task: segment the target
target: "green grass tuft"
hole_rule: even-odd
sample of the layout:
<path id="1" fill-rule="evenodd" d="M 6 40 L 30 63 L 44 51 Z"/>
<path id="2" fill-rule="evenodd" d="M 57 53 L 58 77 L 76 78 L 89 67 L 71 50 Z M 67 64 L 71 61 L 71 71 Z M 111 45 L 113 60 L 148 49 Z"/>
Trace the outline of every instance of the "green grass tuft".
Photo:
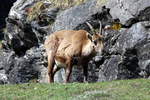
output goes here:
<path id="1" fill-rule="evenodd" d="M 71 7 L 77 5 L 81 4 L 87 1 L 88 0 L 47 0 L 52 3 L 57 7 L 59 7 L 63 9 Z"/>

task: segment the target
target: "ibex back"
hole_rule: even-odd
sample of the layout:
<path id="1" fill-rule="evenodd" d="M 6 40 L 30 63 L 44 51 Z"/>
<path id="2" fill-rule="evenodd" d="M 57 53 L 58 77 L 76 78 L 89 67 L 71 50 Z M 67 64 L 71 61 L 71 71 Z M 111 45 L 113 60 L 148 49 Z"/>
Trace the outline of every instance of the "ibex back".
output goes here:
<path id="1" fill-rule="evenodd" d="M 98 33 L 92 32 L 92 34 L 84 30 L 76 30 L 78 31 L 72 30 L 62 30 L 52 34 L 46 39 L 44 44 L 48 58 L 48 68 L 49 82 L 54 82 L 54 74 L 61 68 L 65 68 L 66 76 L 65 82 L 69 82 L 69 78 L 72 71 L 72 68 L 75 63 L 74 64 L 74 59 L 76 58 L 78 59 L 77 64 L 82 66 L 83 67 L 84 77 L 84 81 L 87 81 L 88 74 L 87 73 L 87 65 L 90 59 L 97 53 L 101 53 L 101 52 L 103 48 L 103 39 L 102 35 Z M 93 30 L 92 26 L 88 23 L 87 24 L 91 30 Z M 100 31 L 101 29 L 101 23 L 100 25 Z M 54 66 L 55 64 L 55 68 Z M 101 34 L 101 31 L 100 32 Z"/>

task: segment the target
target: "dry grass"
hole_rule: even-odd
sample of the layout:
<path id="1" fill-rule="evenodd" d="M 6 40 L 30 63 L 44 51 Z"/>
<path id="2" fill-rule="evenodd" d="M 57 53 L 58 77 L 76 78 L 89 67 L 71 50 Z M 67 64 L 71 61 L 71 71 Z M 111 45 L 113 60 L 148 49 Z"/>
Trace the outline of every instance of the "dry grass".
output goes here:
<path id="1" fill-rule="evenodd" d="M 51 8 L 55 8 L 58 7 L 62 9 L 66 9 L 72 7 L 72 6 L 81 4 L 85 2 L 86 1 L 88 0 L 43 0 L 41 1 L 40 1 L 34 4 L 29 8 L 27 10 L 27 21 L 29 22 L 33 20 L 37 19 L 38 16 L 47 9 Z M 46 6 L 44 2 L 45 2 L 45 1 L 49 3 L 51 5 L 47 6 Z"/>
<path id="2" fill-rule="evenodd" d="M 97 0 L 97 6 L 101 5 L 105 5 L 106 4 L 108 0 Z"/>
<path id="3" fill-rule="evenodd" d="M 81 4 L 87 1 L 88 0 L 47 0 L 49 1 L 55 5 L 56 7 L 60 7 L 64 9 L 64 8 L 68 8 L 73 6 Z"/>
<path id="4" fill-rule="evenodd" d="M 27 11 L 27 21 L 29 21 L 29 22 L 33 20 L 37 19 L 38 16 L 47 9 L 51 8 L 55 8 L 57 7 L 62 9 L 63 10 L 71 7 L 77 5 L 79 5 L 89 0 L 43 0 L 41 1 L 40 1 L 32 5 Z M 97 0 L 97 4 L 96 4 L 97 6 L 107 4 L 105 3 L 109 0 Z M 49 3 L 51 5 L 47 6 L 44 4 L 45 1 Z"/>
<path id="5" fill-rule="evenodd" d="M 31 21 L 37 18 L 42 12 L 43 11 L 47 8 L 46 7 L 43 2 L 44 1 L 39 1 L 41 2 L 38 2 L 31 6 L 28 10 L 27 14 L 28 16 L 27 17 L 27 21 Z"/>

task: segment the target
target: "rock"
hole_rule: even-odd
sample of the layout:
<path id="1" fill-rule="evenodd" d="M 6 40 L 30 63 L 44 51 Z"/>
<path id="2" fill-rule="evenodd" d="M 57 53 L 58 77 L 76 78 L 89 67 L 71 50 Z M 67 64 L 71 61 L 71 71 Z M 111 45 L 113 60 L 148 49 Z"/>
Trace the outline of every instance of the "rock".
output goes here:
<path id="1" fill-rule="evenodd" d="M 13 60 L 14 64 L 14 68 L 11 70 L 10 71 L 8 75 L 8 80 L 9 78 L 10 83 L 14 83 L 12 84 L 17 83 L 25 83 L 30 81 L 28 80 L 35 79 L 36 77 L 36 80 L 38 75 L 37 70 L 36 72 L 30 64 L 31 63 L 33 63 L 27 60 L 28 59 L 19 58 L 17 59 L 14 61 Z"/>
<path id="2" fill-rule="evenodd" d="M 109 81 L 118 79 L 119 69 L 119 61 L 121 60 L 121 56 L 113 55 L 112 55 L 110 59 L 105 60 L 104 64 L 101 66 L 100 67 L 99 73 L 99 77 L 98 81 Z"/>
<path id="3" fill-rule="evenodd" d="M 111 8 L 110 11 L 110 13 L 114 19 L 117 18 L 119 18 L 122 24 L 125 24 L 127 26 L 131 26 L 133 24 L 142 20 L 143 21 L 144 19 L 144 21 L 148 19 L 150 15 L 150 14 L 146 12 L 149 11 L 150 10 L 146 10 L 150 7 L 150 3 L 149 0 L 132 0 L 128 1 L 124 0 L 111 0 L 107 2 L 106 7 Z M 146 13 L 144 14 L 145 11 Z M 141 12 L 142 10 L 142 14 Z"/>
<path id="4" fill-rule="evenodd" d="M 5 74 L 1 74 L 0 72 L 0 84 L 8 84 L 8 80 L 6 75 Z"/>
<path id="5" fill-rule="evenodd" d="M 0 29 L 3 28 L 4 28 L 5 24 L 5 19 L 8 15 L 9 11 L 13 4 L 16 0 L 7 0 L 3 1 L 0 5 L 0 13 L 1 11 L 0 16 L 0 20 L 1 26 L 0 24 Z"/>
<path id="6" fill-rule="evenodd" d="M 137 54 L 139 61 L 138 63 L 141 69 L 142 70 L 146 72 L 147 74 L 144 76 L 142 77 L 148 77 L 150 73 L 150 59 L 149 61 L 150 57 L 150 33 L 149 35 L 150 29 L 148 28 L 146 28 L 147 32 L 146 31 L 146 35 L 142 41 L 142 39 L 136 44 L 135 49 L 137 50 Z M 144 25 L 144 27 L 148 27 L 150 24 L 150 22 L 144 22 L 140 24 Z"/>
<path id="7" fill-rule="evenodd" d="M 24 19 L 26 12 L 26 8 L 30 6 L 39 1 L 41 0 L 17 0 L 11 8 L 9 14 L 9 16 L 14 17 L 16 19 Z"/>
<path id="8" fill-rule="evenodd" d="M 42 46 L 39 48 L 31 48 L 31 49 L 27 51 L 25 56 L 21 57 L 16 56 L 14 52 L 10 53 L 8 58 L 5 58 L 8 60 L 4 62 L 5 67 L 3 67 L 5 71 L 5 73 L 7 76 L 9 83 L 24 83 L 28 82 L 32 80 L 36 80 L 40 82 L 45 82 L 44 79 L 43 79 L 41 74 L 45 75 L 42 73 L 46 72 L 46 68 L 44 66 L 43 57 L 44 59 L 42 52 L 43 54 Z"/>
<path id="9" fill-rule="evenodd" d="M 103 8 L 98 6 L 94 6 L 98 3 L 97 2 L 96 0 L 92 0 L 90 1 L 85 3 L 81 5 L 76 6 L 68 9 L 62 12 L 57 16 L 56 21 L 55 20 L 53 27 L 52 25 L 52 30 L 53 32 L 64 29 L 85 29 L 87 30 L 87 28 L 85 28 L 85 24 L 84 27 L 81 25 L 83 24 L 87 21 L 91 21 L 93 26 L 93 27 L 98 28 L 99 28 L 98 24 L 99 26 L 98 20 L 103 20 L 103 24 L 104 23 L 107 21 L 112 21 L 112 18 L 110 14 L 109 13 L 109 9 L 108 9 L 104 7 Z"/>
<path id="10" fill-rule="evenodd" d="M 7 43 L 10 47 L 11 48 L 15 51 L 16 54 L 21 55 L 25 53 L 25 51 L 29 49 L 34 46 L 38 45 L 38 40 L 36 35 L 32 30 L 32 28 L 30 24 L 24 23 L 22 21 L 9 18 L 7 20 L 7 33 L 5 35 L 5 41 L 7 41 Z"/>
<path id="11" fill-rule="evenodd" d="M 105 46 L 103 54 L 104 56 L 104 63 L 98 68 L 100 68 L 99 73 L 99 77 L 98 81 L 108 81 L 118 79 L 125 79 L 136 78 L 147 77 L 150 75 L 149 72 L 149 58 L 150 60 L 149 53 L 150 48 L 149 45 L 149 34 L 150 30 L 146 28 L 149 24 L 149 21 L 145 22 L 140 22 L 136 24 L 134 24 L 131 28 L 127 29 L 122 29 L 122 30 L 117 32 L 113 31 L 107 31 L 105 34 Z"/>
<path id="12" fill-rule="evenodd" d="M 122 33 L 121 34 L 118 38 L 118 39 L 115 45 L 114 45 L 118 52 L 123 53 L 126 49 L 130 48 L 134 48 L 136 44 L 140 42 L 141 41 L 145 40 L 146 36 L 147 38 L 148 32 L 142 23 L 136 23 L 138 24 L 134 24 L 130 29 L 126 30 Z"/>
<path id="13" fill-rule="evenodd" d="M 0 55 L 0 84 L 5 84 L 9 83 L 8 77 L 6 73 L 6 70 L 8 70 L 12 68 L 13 67 L 8 68 L 6 63 L 10 63 L 9 62 L 8 62 L 10 58 L 11 60 L 11 55 L 15 54 L 14 53 L 10 51 L 6 51 L 0 50 L 1 54 Z M 10 65 L 11 65 L 12 64 L 10 64 Z"/>
<path id="14" fill-rule="evenodd" d="M 57 12 L 58 14 L 60 9 L 58 8 L 51 8 L 49 9 L 45 12 L 44 12 L 39 16 L 40 18 L 39 19 L 41 20 L 36 20 L 31 22 L 31 26 L 33 30 L 36 34 L 38 38 L 38 42 L 41 43 L 43 43 L 45 39 L 46 35 L 51 33 L 51 28 L 50 30 L 49 24 L 53 24 L 56 18 L 57 14 Z"/>
<path id="15" fill-rule="evenodd" d="M 26 51 L 34 46 L 36 46 L 40 43 L 44 43 L 43 42 L 45 38 L 44 38 L 47 34 L 49 31 L 49 24 L 52 24 L 54 21 L 58 12 L 59 12 L 59 8 L 49 8 L 49 7 L 51 3 L 49 2 L 50 3 L 44 1 L 34 0 L 19 0 L 15 2 L 9 13 L 9 15 L 7 19 L 6 20 L 7 25 L 6 26 L 6 32 L 4 35 L 7 47 L 9 47 L 9 49 L 13 49 L 17 55 L 24 55 Z M 39 14 L 35 13 L 38 12 Z M 43 9 L 41 8 L 44 7 Z"/>
<path id="16" fill-rule="evenodd" d="M 37 77 L 38 82 L 43 83 L 47 83 L 48 81 L 47 66 L 47 61 L 45 55 L 45 51 L 43 45 L 40 45 L 39 48 L 35 47 L 34 47 L 27 51 L 25 57 L 24 55 L 25 58 L 30 60 L 32 63 L 32 65 L 31 65 L 34 69 L 34 70 L 38 72 L 38 76 Z"/>
<path id="17" fill-rule="evenodd" d="M 7 17 L 10 9 L 13 4 L 16 0 L 7 0 L 3 1 L 0 5 L 0 13 L 1 11 L 0 16 L 0 24 L 1 22 L 0 27 L 0 39 L 1 41 L 4 37 L 4 32 L 3 34 L 4 29 L 6 26 L 5 18 Z"/>

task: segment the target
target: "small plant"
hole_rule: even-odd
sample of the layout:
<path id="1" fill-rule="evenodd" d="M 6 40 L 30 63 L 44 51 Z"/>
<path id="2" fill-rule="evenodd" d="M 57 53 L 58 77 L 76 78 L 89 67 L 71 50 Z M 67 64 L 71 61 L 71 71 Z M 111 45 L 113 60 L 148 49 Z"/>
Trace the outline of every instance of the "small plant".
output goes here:
<path id="1" fill-rule="evenodd" d="M 97 0 L 97 6 L 106 4 L 108 0 Z"/>
<path id="2" fill-rule="evenodd" d="M 3 47 L 1 39 L 0 42 L 0 49 L 4 48 Z"/>
<path id="3" fill-rule="evenodd" d="M 83 3 L 88 0 L 47 0 L 49 1 L 55 5 L 56 7 L 60 7 L 60 8 L 64 9 L 77 5 L 78 5 Z"/>
<path id="4" fill-rule="evenodd" d="M 45 2 L 41 1 L 39 2 L 38 2 L 31 6 L 31 7 L 26 9 L 27 15 L 27 21 L 29 22 L 38 18 L 42 12 L 44 12 L 45 9 L 48 8 L 44 3 Z"/>

